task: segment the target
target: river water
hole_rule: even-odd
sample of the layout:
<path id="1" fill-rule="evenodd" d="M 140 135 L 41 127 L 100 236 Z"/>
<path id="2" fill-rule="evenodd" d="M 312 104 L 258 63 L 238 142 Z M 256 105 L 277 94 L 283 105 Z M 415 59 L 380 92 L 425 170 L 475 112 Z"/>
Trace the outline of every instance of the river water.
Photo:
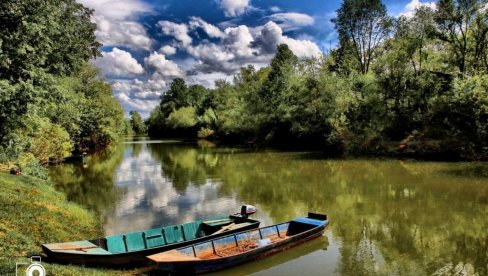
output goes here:
<path id="1" fill-rule="evenodd" d="M 58 188 L 66 192 L 69 200 L 77 202 L 99 213 L 107 235 L 151 228 L 163 225 L 175 224 L 237 212 L 243 203 L 253 204 L 259 209 L 254 217 L 262 222 L 262 226 L 280 222 L 306 215 L 308 211 L 326 213 L 330 219 L 330 224 L 323 237 L 271 257 L 220 272 L 220 275 L 473 275 L 488 275 L 488 163 L 451 163 L 366 159 L 325 159 L 321 153 L 275 151 L 217 147 L 208 141 L 193 144 L 174 141 L 152 141 L 141 138 L 128 140 L 109 151 L 91 156 L 85 164 L 66 164 L 52 168 L 51 175 Z"/>

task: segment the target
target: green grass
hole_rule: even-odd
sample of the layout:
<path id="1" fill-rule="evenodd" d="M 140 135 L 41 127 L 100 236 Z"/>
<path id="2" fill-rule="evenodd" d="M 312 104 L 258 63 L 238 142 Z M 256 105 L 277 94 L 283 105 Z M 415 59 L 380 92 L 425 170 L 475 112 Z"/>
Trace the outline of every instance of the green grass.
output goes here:
<path id="1" fill-rule="evenodd" d="M 50 183 L 36 178 L 21 176 L 14 176 L 0 172 L 0 275 L 15 275 L 15 262 L 29 262 L 28 256 L 39 255 L 42 251 L 40 245 L 44 243 L 86 239 L 101 236 L 102 230 L 99 221 L 95 215 L 78 205 L 67 201 L 63 193 L 56 191 Z M 88 269 L 77 266 L 71 266 L 43 263 L 47 274 L 52 275 L 106 275 L 133 274 L 136 272 L 93 269 Z"/>

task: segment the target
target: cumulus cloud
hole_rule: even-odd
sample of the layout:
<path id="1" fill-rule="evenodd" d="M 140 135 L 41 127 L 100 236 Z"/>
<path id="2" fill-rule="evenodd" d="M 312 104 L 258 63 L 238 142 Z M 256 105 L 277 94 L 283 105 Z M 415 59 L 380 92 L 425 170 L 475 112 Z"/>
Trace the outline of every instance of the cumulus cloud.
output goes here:
<path id="1" fill-rule="evenodd" d="M 219 72 L 223 72 L 227 74 L 233 74 L 241 67 L 249 63 L 255 63 L 263 61 L 266 57 L 260 56 L 253 52 L 251 45 L 253 38 L 247 26 L 243 25 L 236 27 L 230 27 L 224 30 L 224 37 L 222 37 L 219 43 L 201 43 L 196 46 L 187 47 L 186 51 L 198 61 L 194 66 L 197 71 L 205 73 Z"/>
<path id="2" fill-rule="evenodd" d="M 132 110 L 139 112 L 143 118 L 147 118 L 149 114 L 155 107 L 159 105 L 160 101 L 159 99 L 155 100 L 149 100 L 134 98 L 129 95 L 130 94 L 124 93 L 117 93 L 116 90 L 114 95 L 116 99 L 117 98 L 123 107 L 125 111 Z"/>
<path id="3" fill-rule="evenodd" d="M 275 12 L 273 13 L 281 12 L 282 11 L 280 7 L 276 6 L 272 6 L 271 8 L 270 6 L 270 11 Z"/>
<path id="4" fill-rule="evenodd" d="M 270 21 L 265 25 L 254 28 L 250 28 L 245 25 L 241 25 L 236 27 L 228 27 L 222 30 L 198 17 L 191 17 L 188 24 L 182 23 L 179 24 L 167 21 L 160 22 L 160 25 L 167 29 L 162 31 L 172 35 L 181 42 L 187 41 L 187 43 L 179 43 L 178 47 L 192 57 L 194 61 L 187 72 L 193 75 L 199 73 L 210 74 L 208 73 L 220 72 L 230 75 L 234 74 L 239 68 L 248 64 L 260 65 L 269 61 L 275 52 L 277 44 L 286 43 L 294 53 L 300 58 L 317 56 L 322 53 L 316 43 L 308 39 L 297 39 L 291 38 L 283 34 L 283 30 L 277 23 Z M 287 14 L 278 14 L 274 17 L 294 21 L 295 25 L 300 24 L 304 25 L 313 23 L 313 18 L 300 14 L 291 13 Z M 201 40 L 195 45 L 190 43 L 192 39 L 189 35 L 189 29 L 202 28 L 210 38 L 219 38 L 219 42 L 211 42 L 207 40 Z"/>
<path id="5" fill-rule="evenodd" d="M 214 38 L 221 38 L 225 36 L 225 34 L 217 27 L 216 26 L 209 23 L 198 17 L 190 17 L 191 20 L 190 20 L 189 24 L 192 29 L 201 28 L 205 31 L 208 36 Z"/>
<path id="6" fill-rule="evenodd" d="M 116 46 L 125 46 L 134 49 L 143 49 L 148 50 L 151 48 L 152 42 L 143 26 L 137 22 L 125 21 L 116 21 L 110 20 L 101 15 L 99 16 L 94 16 L 94 20 L 97 25 L 97 29 L 95 32 L 98 40 L 105 45 Z"/>
<path id="7" fill-rule="evenodd" d="M 166 35 L 172 36 L 179 42 L 180 42 L 183 47 L 187 47 L 188 46 L 192 43 L 192 39 L 188 34 L 188 29 L 187 25 L 183 23 L 181 24 L 176 23 L 168 21 L 159 21 L 158 24 L 162 29 L 163 33 Z"/>
<path id="8" fill-rule="evenodd" d="M 411 0 L 405 7 L 403 11 L 400 14 L 400 16 L 413 17 L 414 13 L 415 15 L 415 10 L 423 6 L 429 7 L 433 9 L 436 9 L 436 2 L 430 2 L 422 3 L 418 0 Z"/>
<path id="9" fill-rule="evenodd" d="M 176 53 L 177 49 L 174 47 L 169 45 L 165 45 L 160 48 L 159 52 L 167 56 L 174 55 Z"/>
<path id="10" fill-rule="evenodd" d="M 85 6 L 94 9 L 96 14 L 101 15 L 112 20 L 120 20 L 127 19 L 133 17 L 137 14 L 150 12 L 152 11 L 152 7 L 144 2 L 139 0 L 119 0 L 115 1 L 111 0 L 76 0 Z"/>
<path id="11" fill-rule="evenodd" d="M 233 77 L 221 72 L 214 72 L 212 73 L 199 73 L 195 75 L 191 75 L 186 78 L 188 84 L 190 85 L 197 84 L 202 85 L 208 88 L 215 88 L 215 81 L 220 80 L 225 80 L 229 82 L 231 82 L 233 78 Z"/>
<path id="12" fill-rule="evenodd" d="M 158 52 L 153 52 L 152 54 L 144 59 L 144 63 L 151 68 L 156 69 L 151 79 L 167 79 L 167 78 L 183 76 L 183 73 L 177 64 L 170 60 L 167 60 L 164 54 L 156 53 Z"/>
<path id="13" fill-rule="evenodd" d="M 144 71 L 143 67 L 134 59 L 130 53 L 123 50 L 117 48 L 113 48 L 111 52 L 102 52 L 103 57 L 96 59 L 93 63 L 99 68 L 100 68 L 104 75 L 109 76 L 130 76 L 138 74 L 142 74 Z"/>
<path id="14" fill-rule="evenodd" d="M 250 6 L 249 4 L 250 0 L 218 0 L 218 2 L 220 6 L 224 11 L 225 16 L 230 17 L 235 17 L 243 14 Z"/>
<path id="15" fill-rule="evenodd" d="M 287 13 L 276 13 L 272 15 L 268 16 L 269 20 L 275 22 L 285 31 L 295 30 L 305 26 L 313 25 L 315 21 L 314 18 L 306 14 L 293 12 Z"/>
<path id="16" fill-rule="evenodd" d="M 137 16 L 143 13 L 147 13 L 152 12 L 152 7 L 141 0 L 120 0 L 116 1 L 110 0 L 76 0 L 80 3 L 90 8 L 94 9 L 94 14 L 91 20 L 98 25 L 95 32 L 97 39 L 106 46 L 123 46 L 135 49 L 139 49 L 150 50 L 151 46 L 153 42 L 150 38 L 142 24 L 136 22 Z"/>
<path id="17" fill-rule="evenodd" d="M 262 54 L 273 54 L 276 50 L 276 46 L 283 43 L 287 44 L 292 51 L 300 58 L 319 56 L 321 52 L 317 44 L 309 40 L 299 40 L 291 38 L 287 36 L 283 35 L 283 31 L 279 25 L 272 21 L 270 21 L 264 25 L 260 32 L 255 39 L 253 43 L 253 46 L 261 50 Z"/>
<path id="18" fill-rule="evenodd" d="M 126 111 L 133 110 L 138 111 L 145 119 L 155 107 L 159 105 L 161 96 L 167 88 L 167 83 L 163 80 L 153 80 L 151 79 L 143 81 L 136 78 L 132 80 L 122 79 L 124 80 L 116 80 L 112 85 L 115 98 L 119 100 Z"/>

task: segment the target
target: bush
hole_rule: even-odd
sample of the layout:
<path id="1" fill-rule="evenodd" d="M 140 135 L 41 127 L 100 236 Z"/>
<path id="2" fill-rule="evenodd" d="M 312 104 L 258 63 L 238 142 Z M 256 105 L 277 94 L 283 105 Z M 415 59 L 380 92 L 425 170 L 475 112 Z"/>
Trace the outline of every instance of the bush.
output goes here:
<path id="1" fill-rule="evenodd" d="M 22 174 L 36 177 L 45 180 L 49 179 L 49 175 L 47 169 L 39 163 L 39 162 L 32 153 L 21 153 L 18 160 L 18 164 L 21 170 Z"/>
<path id="2" fill-rule="evenodd" d="M 197 136 L 199 137 L 197 138 L 205 139 L 209 138 L 215 134 L 215 131 L 209 128 L 204 128 L 202 127 L 198 132 Z"/>
<path id="3" fill-rule="evenodd" d="M 172 112 L 167 119 L 167 124 L 174 128 L 190 128 L 196 125 L 197 124 L 197 120 L 196 111 L 194 107 L 184 107 L 179 109 Z"/>
<path id="4" fill-rule="evenodd" d="M 474 152 L 487 152 L 488 142 L 488 75 L 472 77 L 464 80 L 460 79 L 455 80 L 453 89 L 441 96 L 433 97 L 430 101 L 430 118 L 426 134 L 430 137 L 444 139 L 454 139 L 465 145 L 462 149 L 468 155 L 474 154 Z"/>

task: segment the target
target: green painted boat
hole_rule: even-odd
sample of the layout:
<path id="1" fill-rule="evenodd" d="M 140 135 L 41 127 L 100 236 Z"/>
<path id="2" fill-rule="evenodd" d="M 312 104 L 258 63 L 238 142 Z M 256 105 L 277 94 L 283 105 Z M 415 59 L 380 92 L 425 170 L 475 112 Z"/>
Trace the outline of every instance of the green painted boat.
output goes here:
<path id="1" fill-rule="evenodd" d="M 119 267 L 135 267 L 147 264 L 146 256 L 201 242 L 221 236 L 252 229 L 259 227 L 260 222 L 249 218 L 248 216 L 257 210 L 251 205 L 244 205 L 241 209 L 241 213 L 226 216 L 222 216 L 176 225 L 163 226 L 146 230 L 110 236 L 95 239 L 60 243 L 43 244 L 42 248 L 47 256 L 46 261 L 50 262 L 85 265 L 88 266 Z"/>

